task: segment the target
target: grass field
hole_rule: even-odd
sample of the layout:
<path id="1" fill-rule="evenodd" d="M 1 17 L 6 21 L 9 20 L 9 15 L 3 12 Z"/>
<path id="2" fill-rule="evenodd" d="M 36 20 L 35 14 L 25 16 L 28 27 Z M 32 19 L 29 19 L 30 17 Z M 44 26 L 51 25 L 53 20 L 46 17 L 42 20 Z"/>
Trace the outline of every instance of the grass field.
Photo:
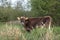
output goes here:
<path id="1" fill-rule="evenodd" d="M 49 29 L 44 28 L 42 29 L 43 28 L 38 28 L 34 29 L 29 33 L 24 30 L 23 31 L 23 26 L 18 24 L 12 24 L 4 23 L 0 23 L 0 40 L 60 40 L 60 27 L 59 26 L 55 26 L 49 30 Z"/>

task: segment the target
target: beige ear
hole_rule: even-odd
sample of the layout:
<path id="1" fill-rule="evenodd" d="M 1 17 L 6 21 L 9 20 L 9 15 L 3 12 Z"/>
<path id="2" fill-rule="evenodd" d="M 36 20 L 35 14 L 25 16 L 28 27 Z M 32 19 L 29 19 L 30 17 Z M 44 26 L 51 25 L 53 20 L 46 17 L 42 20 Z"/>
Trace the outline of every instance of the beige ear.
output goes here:
<path id="1" fill-rule="evenodd" d="M 20 20 L 20 17 L 17 17 L 18 20 Z"/>
<path id="2" fill-rule="evenodd" d="M 27 20 L 29 18 L 27 17 L 24 19 Z"/>

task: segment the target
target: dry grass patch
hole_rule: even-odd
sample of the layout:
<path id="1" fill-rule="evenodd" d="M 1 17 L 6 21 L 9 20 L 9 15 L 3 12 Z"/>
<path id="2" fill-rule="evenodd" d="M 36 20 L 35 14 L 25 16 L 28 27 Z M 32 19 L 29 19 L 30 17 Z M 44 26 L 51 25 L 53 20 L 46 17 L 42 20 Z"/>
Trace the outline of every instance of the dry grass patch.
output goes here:
<path id="1" fill-rule="evenodd" d="M 19 39 L 23 40 L 26 40 L 23 34 L 20 29 L 21 28 L 16 27 L 18 26 L 7 25 L 8 24 L 4 25 L 2 26 L 4 27 L 0 28 L 0 39 L 5 40 L 21 40 Z"/>

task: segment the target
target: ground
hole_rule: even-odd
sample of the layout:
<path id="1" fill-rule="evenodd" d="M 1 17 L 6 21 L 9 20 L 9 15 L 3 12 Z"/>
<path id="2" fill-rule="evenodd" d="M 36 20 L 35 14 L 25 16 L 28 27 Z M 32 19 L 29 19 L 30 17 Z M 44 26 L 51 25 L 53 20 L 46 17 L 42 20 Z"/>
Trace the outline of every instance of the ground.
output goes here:
<path id="1" fill-rule="evenodd" d="M 60 40 L 60 26 L 55 26 L 49 30 L 49 29 L 44 28 L 42 29 L 43 28 L 39 28 L 33 29 L 29 34 L 27 31 L 23 30 L 24 27 L 22 25 L 18 24 L 14 24 L 10 23 L 12 24 L 4 23 L 0 23 L 0 40 Z"/>

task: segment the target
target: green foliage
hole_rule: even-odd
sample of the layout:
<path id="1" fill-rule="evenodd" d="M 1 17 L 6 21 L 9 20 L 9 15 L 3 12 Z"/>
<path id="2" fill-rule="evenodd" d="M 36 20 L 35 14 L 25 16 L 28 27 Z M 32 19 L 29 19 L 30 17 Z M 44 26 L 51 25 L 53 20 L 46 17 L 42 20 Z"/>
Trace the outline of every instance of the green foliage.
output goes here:
<path id="1" fill-rule="evenodd" d="M 52 17 L 54 21 L 53 21 L 56 25 L 60 25 L 60 20 L 59 22 L 60 18 L 60 1 L 58 0 L 31 0 L 32 11 L 31 9 L 31 11 L 33 15 L 37 17 L 49 15 L 49 16 L 53 16 Z"/>
<path id="2" fill-rule="evenodd" d="M 0 22 L 3 22 L 11 20 L 16 20 L 17 18 L 17 16 L 19 16 L 23 15 L 23 12 L 19 10 L 17 10 L 10 8 L 0 8 Z"/>
<path id="3" fill-rule="evenodd" d="M 46 16 L 47 15 L 51 16 L 54 23 L 54 25 L 60 25 L 60 1 L 58 0 L 32 0 L 29 2 L 31 5 L 31 11 L 24 11 L 24 10 L 21 5 L 21 2 L 19 1 L 17 1 L 16 5 L 13 9 L 11 6 L 11 1 L 8 2 L 9 1 L 6 0 L 1 0 L 0 13 L 0 22 L 4 22 L 12 20 L 16 20 L 17 15 L 18 16 L 22 16 L 35 17 Z M 8 1 L 6 2 L 4 1 Z M 7 7 L 6 8 L 6 6 L 7 6 Z"/>

